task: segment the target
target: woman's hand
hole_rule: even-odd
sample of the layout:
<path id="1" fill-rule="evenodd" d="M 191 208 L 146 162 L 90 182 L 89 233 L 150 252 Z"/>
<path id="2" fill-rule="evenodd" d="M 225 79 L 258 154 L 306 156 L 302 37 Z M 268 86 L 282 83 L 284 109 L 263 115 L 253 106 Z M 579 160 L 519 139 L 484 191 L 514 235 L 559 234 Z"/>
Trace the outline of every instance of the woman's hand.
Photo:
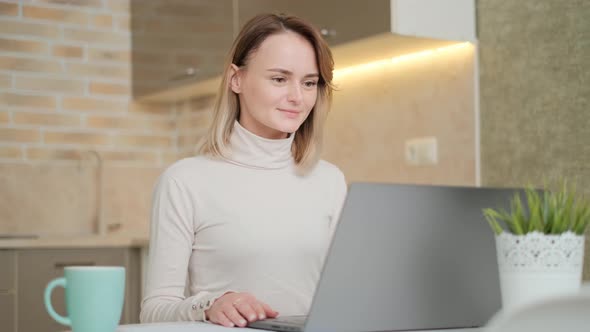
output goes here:
<path id="1" fill-rule="evenodd" d="M 217 299 L 209 309 L 205 311 L 206 318 L 211 322 L 228 327 L 245 327 L 247 323 L 268 318 L 274 318 L 278 316 L 278 312 L 274 311 L 270 306 L 258 300 L 252 295 L 248 293 L 239 293 L 229 292 Z"/>

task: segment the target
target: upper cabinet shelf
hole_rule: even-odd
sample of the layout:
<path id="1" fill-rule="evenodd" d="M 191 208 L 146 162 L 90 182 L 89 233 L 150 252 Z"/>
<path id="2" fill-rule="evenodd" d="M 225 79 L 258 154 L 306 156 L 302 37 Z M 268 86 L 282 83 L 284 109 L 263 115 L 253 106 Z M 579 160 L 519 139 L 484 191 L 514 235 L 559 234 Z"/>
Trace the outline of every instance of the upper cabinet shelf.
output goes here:
<path id="1" fill-rule="evenodd" d="M 310 21 L 318 28 L 334 52 L 336 69 L 367 61 L 444 45 L 452 41 L 475 41 L 475 0 L 375 0 L 367 1 L 345 0 L 235 0 L 190 0 L 178 1 L 154 0 L 147 2 L 135 0 L 131 7 L 132 23 L 133 95 L 138 101 L 155 102 L 171 102 L 216 93 L 226 55 L 236 34 L 246 21 L 257 14 L 267 12 L 294 14 Z"/>

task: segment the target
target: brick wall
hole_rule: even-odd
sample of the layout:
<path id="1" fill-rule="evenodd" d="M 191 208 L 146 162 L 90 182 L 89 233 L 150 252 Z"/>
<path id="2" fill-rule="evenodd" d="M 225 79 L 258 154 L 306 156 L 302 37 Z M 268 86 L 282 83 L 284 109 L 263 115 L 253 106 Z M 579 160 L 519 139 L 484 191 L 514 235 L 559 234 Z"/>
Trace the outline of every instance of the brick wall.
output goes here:
<path id="1" fill-rule="evenodd" d="M 130 164 L 146 166 L 163 166 L 176 151 L 176 130 L 174 109 L 170 106 L 145 106 L 134 104 L 131 99 L 131 40 L 129 28 L 129 0 L 87 0 L 83 1 L 41 0 L 29 1 L 0 2 L 0 162 L 26 162 L 79 159 L 81 151 L 96 150 L 108 164 Z"/>
<path id="2" fill-rule="evenodd" d="M 147 233 L 152 188 L 155 180 L 164 167 L 179 158 L 177 119 L 192 118 L 185 102 L 183 116 L 177 116 L 174 105 L 141 105 L 132 100 L 130 9 L 130 0 L 0 0 L 0 233 L 33 233 L 53 235 L 86 234 L 97 231 L 99 219 L 110 231 L 127 232 L 141 235 Z M 95 154 L 88 151 L 97 151 L 103 162 L 100 169 Z M 181 123 L 182 131 L 190 133 L 191 129 Z"/>

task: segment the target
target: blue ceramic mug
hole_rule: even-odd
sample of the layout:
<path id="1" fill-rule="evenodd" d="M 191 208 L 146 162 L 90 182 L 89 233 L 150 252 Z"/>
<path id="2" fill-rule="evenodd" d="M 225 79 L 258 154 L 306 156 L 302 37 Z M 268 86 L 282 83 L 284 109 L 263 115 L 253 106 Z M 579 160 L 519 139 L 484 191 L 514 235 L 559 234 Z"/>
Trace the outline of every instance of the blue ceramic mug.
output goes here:
<path id="1" fill-rule="evenodd" d="M 44 295 L 45 306 L 50 316 L 59 323 L 70 326 L 74 332 L 115 332 L 121 317 L 124 300 L 125 282 L 125 268 L 112 266 L 73 266 L 64 268 L 64 277 L 54 279 L 47 285 Z M 65 297 L 66 309 L 68 316 L 64 317 L 56 313 L 51 303 L 51 294 L 53 289 L 58 286 L 65 287 Z"/>

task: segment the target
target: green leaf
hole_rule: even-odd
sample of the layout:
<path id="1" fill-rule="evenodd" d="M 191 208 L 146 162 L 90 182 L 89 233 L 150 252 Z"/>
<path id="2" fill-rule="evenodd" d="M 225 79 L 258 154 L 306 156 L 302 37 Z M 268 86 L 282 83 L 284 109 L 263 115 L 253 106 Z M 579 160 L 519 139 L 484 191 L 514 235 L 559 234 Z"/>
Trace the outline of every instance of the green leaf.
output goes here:
<path id="1" fill-rule="evenodd" d="M 487 208 L 483 210 L 484 215 L 490 226 L 496 235 L 502 234 L 503 230 L 498 221 L 499 217 L 499 213 L 489 208 Z"/>
<path id="2" fill-rule="evenodd" d="M 511 217 L 512 223 L 513 232 L 518 235 L 524 235 L 527 227 L 520 195 L 516 193 L 511 203 L 511 209 L 513 212 Z"/>
<path id="3" fill-rule="evenodd" d="M 584 197 L 576 194 L 575 186 L 571 186 L 564 180 L 557 191 L 550 191 L 545 183 L 542 193 L 535 189 L 531 184 L 525 188 L 525 195 L 523 199 L 517 191 L 509 201 L 510 210 L 488 208 L 483 210 L 485 218 L 494 232 L 499 234 L 506 230 L 517 235 L 523 235 L 530 232 L 539 231 L 548 234 L 560 234 L 570 230 L 578 234 L 582 235 L 590 225 L 590 201 Z M 507 227 L 502 228 L 502 224 Z"/>

